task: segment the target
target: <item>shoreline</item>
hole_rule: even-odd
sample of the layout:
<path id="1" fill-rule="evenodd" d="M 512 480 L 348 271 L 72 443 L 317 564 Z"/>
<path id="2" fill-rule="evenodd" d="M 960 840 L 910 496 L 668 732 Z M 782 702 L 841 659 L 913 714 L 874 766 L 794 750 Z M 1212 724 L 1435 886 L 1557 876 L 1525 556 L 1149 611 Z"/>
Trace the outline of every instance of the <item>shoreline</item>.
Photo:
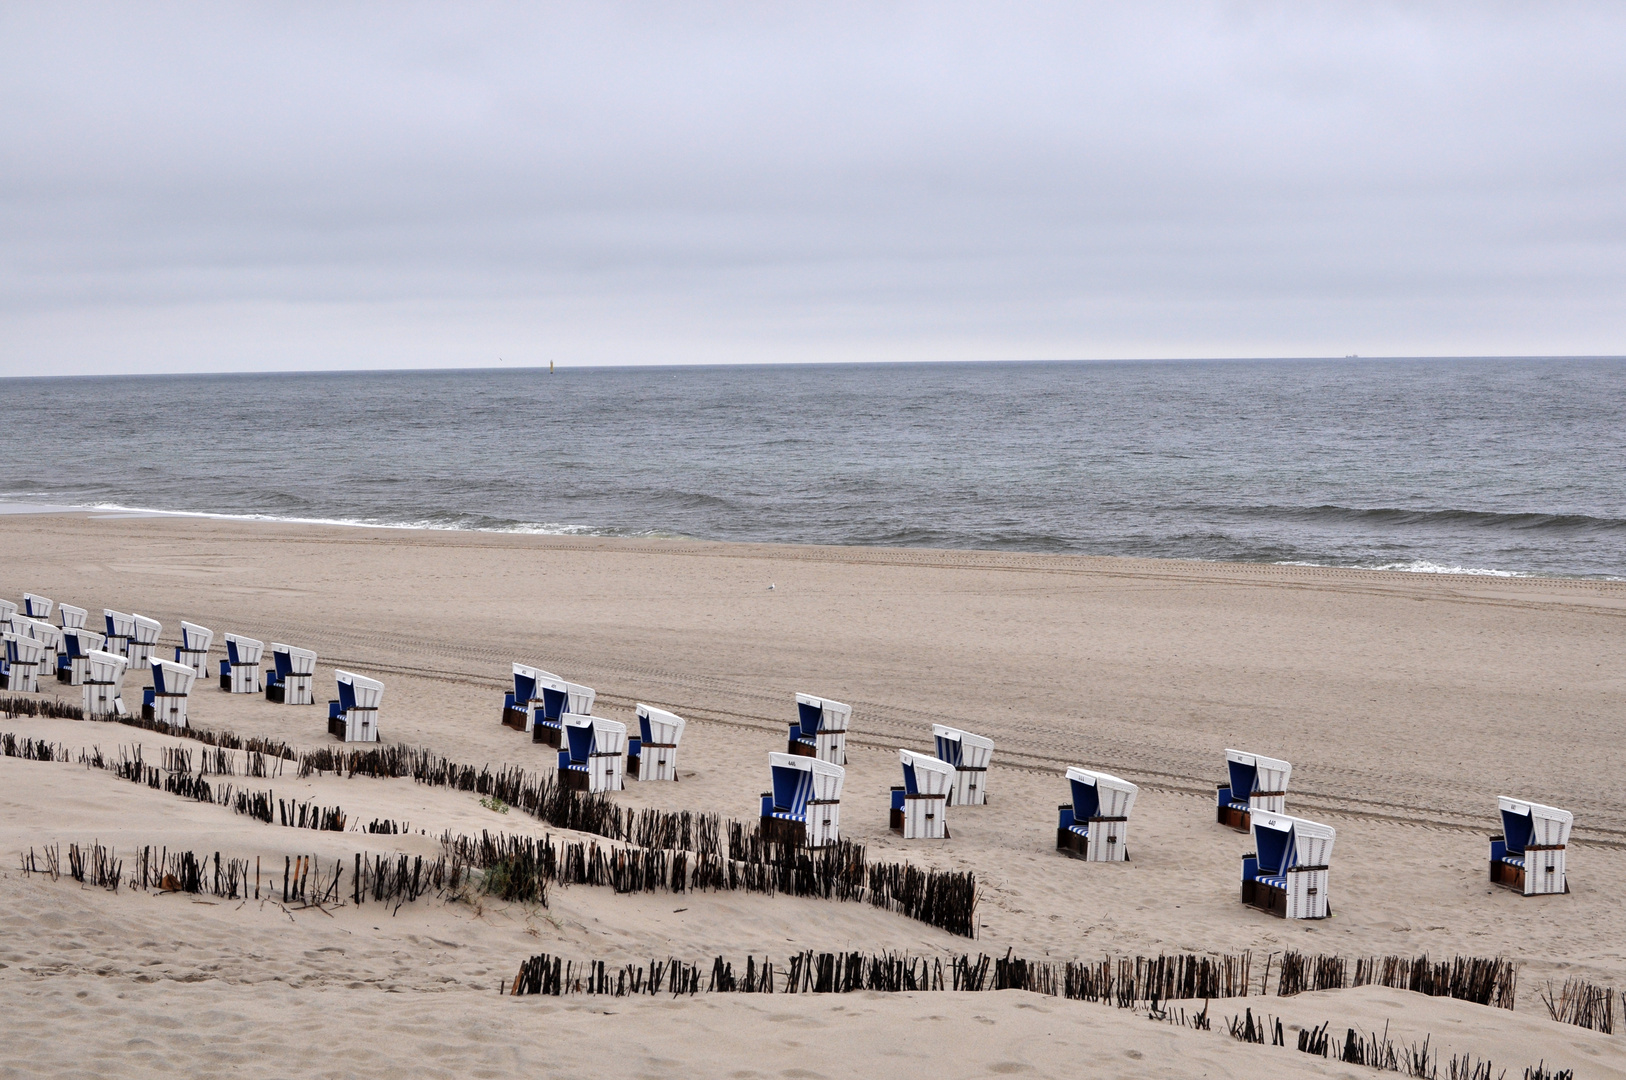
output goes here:
<path id="1" fill-rule="evenodd" d="M 589 527 L 482 529 L 407 523 L 384 524 L 328 519 L 307 519 L 197 511 L 175 511 L 117 506 L 84 506 L 0 501 L 0 517 L 65 516 L 94 520 L 195 520 L 254 527 L 377 531 L 386 534 L 526 538 L 539 541 L 601 542 L 654 553 L 688 545 L 713 553 L 719 551 L 767 551 L 775 558 L 795 559 L 794 552 L 807 552 L 806 559 L 839 562 L 876 560 L 947 567 L 968 562 L 993 569 L 1003 563 L 1028 568 L 1072 562 L 1085 572 L 1104 573 L 1118 567 L 1128 574 L 1166 568 L 1172 573 L 1214 570 L 1269 578 L 1297 571 L 1316 578 L 1367 575 L 1378 581 L 1427 581 L 1525 583 L 1539 586 L 1614 587 L 1626 599 L 1626 577 L 1549 575 L 1530 571 L 1448 568 L 1434 570 L 1347 566 L 1298 562 L 1239 562 L 1158 557 L 985 549 L 801 543 L 786 541 L 718 540 L 655 532 L 635 535 L 596 533 Z M 661 545 L 640 550 L 639 544 Z"/>

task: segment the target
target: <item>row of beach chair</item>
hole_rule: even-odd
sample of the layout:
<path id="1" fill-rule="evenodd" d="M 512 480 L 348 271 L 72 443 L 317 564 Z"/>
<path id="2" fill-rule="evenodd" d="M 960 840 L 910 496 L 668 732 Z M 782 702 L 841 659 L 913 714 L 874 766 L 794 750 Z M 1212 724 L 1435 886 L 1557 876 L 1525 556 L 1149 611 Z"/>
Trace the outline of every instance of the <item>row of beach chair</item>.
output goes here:
<path id="1" fill-rule="evenodd" d="M 213 631 L 183 620 L 173 662 L 154 656 L 163 626 L 149 617 L 103 609 L 104 632 L 88 630 L 86 610 L 27 593 L 21 605 L 0 599 L 0 688 L 37 693 L 41 677 L 54 671 L 59 681 L 83 687 L 87 715 L 124 715 L 121 680 L 130 666 L 149 666 L 154 684 L 144 693 L 143 716 L 185 727 L 189 696 L 196 680 L 207 676 Z M 596 692 L 532 665 L 512 664 L 513 688 L 505 697 L 501 723 L 557 750 L 557 768 L 563 786 L 593 793 L 623 790 L 626 780 L 677 781 L 677 752 L 687 722 L 673 713 L 641 702 L 636 705 L 637 734 L 629 739 L 627 724 L 592 714 Z M 1227 748 L 1227 780 L 1216 788 L 1216 823 L 1251 835 L 1254 849 L 1241 858 L 1241 902 L 1290 919 L 1317 919 L 1329 916 L 1329 875 L 1335 828 L 1285 812 L 1292 765 L 1283 759 Z M 769 753 L 771 789 L 761 795 L 761 827 L 766 837 L 814 849 L 838 843 L 851 705 L 799 692 L 785 751 Z M 955 727 L 932 725 L 934 753 L 898 748 L 903 782 L 889 791 L 889 825 L 906 839 L 949 839 L 947 808 L 985 804 L 993 740 Z M 1490 839 L 1489 881 L 1528 896 L 1568 893 L 1565 858 L 1574 818 L 1565 810 L 1509 796 L 1497 797 L 1503 831 Z M 1059 807 L 1056 849 L 1089 862 L 1127 862 L 1129 824 L 1139 787 L 1108 773 L 1073 766 L 1065 772 L 1071 799 Z M 222 691 L 257 694 L 288 704 L 314 704 L 315 652 L 272 642 L 272 666 L 262 671 L 264 643 L 228 633 L 218 671 Z M 377 742 L 381 681 L 336 670 L 339 699 L 329 702 L 329 733 L 345 741 Z"/>
<path id="2" fill-rule="evenodd" d="M 1285 813 L 1286 795 L 1292 768 L 1288 761 L 1232 749 L 1226 750 L 1227 782 L 1216 787 L 1217 823 L 1252 834 L 1256 850 L 1242 859 L 1241 900 L 1293 920 L 1324 918 L 1330 913 L 1328 898 L 1329 865 L 1336 833 L 1334 827 Z M 1489 838 L 1489 881 L 1527 896 L 1568 893 L 1565 858 L 1574 816 L 1565 810 L 1505 795 L 1496 800 L 1504 831 Z"/>
<path id="3" fill-rule="evenodd" d="M 517 662 L 512 664 L 513 690 L 505 694 L 501 723 L 506 727 L 531 734 L 532 741 L 557 748 L 559 781 L 568 788 L 596 793 L 623 790 L 628 777 L 642 782 L 677 781 L 677 752 L 687 723 L 680 715 L 640 702 L 635 709 L 639 733 L 629 739 L 626 723 L 591 714 L 597 696 L 593 688 L 574 683 L 538 667 Z"/>
<path id="4" fill-rule="evenodd" d="M 83 687 L 84 710 L 90 716 L 129 715 L 122 698 L 122 681 L 129 668 L 149 667 L 154 684 L 143 692 L 142 717 L 181 727 L 188 725 L 188 703 L 197 680 L 208 678 L 213 630 L 184 620 L 172 662 L 155 656 L 162 630 L 160 621 L 139 614 L 103 609 L 103 631 L 89 630 L 87 610 L 25 592 L 22 606 L 0 599 L 0 631 L 6 652 L 0 662 L 0 688 L 38 693 L 40 680 L 53 672 L 60 683 Z M 262 670 L 265 644 L 258 639 L 227 633 L 223 637 L 226 653 L 218 668 L 220 689 L 234 694 L 264 693 L 268 700 L 289 704 L 314 704 L 315 651 L 271 642 L 272 664 Z M 347 741 L 377 741 L 377 710 L 383 683 L 344 671 L 336 671 L 339 699 L 330 703 L 329 731 Z M 54 607 L 59 619 L 57 626 L 47 622 Z"/>

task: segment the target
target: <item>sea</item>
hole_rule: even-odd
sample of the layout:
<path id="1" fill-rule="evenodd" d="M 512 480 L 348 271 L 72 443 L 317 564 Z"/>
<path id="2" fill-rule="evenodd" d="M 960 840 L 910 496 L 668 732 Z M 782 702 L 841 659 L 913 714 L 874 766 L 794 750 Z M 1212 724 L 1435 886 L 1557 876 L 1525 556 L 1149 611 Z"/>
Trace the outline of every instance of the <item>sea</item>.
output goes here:
<path id="1" fill-rule="evenodd" d="M 1618 359 L 1365 359 L 701 366 L 0 379 L 0 502 L 456 530 L 1039 552 L 1374 568 L 1435 573 L 1626 578 L 1626 361 Z"/>

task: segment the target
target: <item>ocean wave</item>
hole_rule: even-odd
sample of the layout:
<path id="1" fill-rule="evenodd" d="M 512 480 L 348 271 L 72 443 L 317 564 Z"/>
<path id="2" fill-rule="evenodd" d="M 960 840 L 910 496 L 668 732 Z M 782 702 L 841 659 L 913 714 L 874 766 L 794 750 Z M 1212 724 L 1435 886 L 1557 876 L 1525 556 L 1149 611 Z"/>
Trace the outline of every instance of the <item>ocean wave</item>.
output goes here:
<path id="1" fill-rule="evenodd" d="M 1428 574 L 1479 576 L 1505 578 L 1538 577 L 1530 572 L 1446 565 L 1423 559 L 1415 560 L 1379 563 L 1336 564 L 1306 560 L 1277 560 L 1274 565 L 1316 567 L 1343 566 L 1354 569 L 1393 571 Z"/>
<path id="2" fill-rule="evenodd" d="M 14 500 L 29 509 L 115 515 L 198 518 L 202 519 L 407 530 L 466 531 L 536 535 L 685 539 L 683 534 L 657 529 L 636 529 L 614 526 L 518 521 L 475 515 L 440 515 L 418 519 L 392 519 L 357 517 L 319 517 L 273 514 L 261 512 L 229 512 L 163 509 L 104 502 L 69 504 Z M 0 493 L 0 504 L 13 502 Z"/>
<path id="3" fill-rule="evenodd" d="M 1323 504 L 1309 507 L 1276 505 L 1211 507 L 1202 509 L 1245 517 L 1264 517 L 1281 520 L 1339 523 L 1360 523 L 1390 527 L 1444 526 L 1455 525 L 1486 529 L 1553 532 L 1626 531 L 1626 519 L 1579 514 L 1558 514 L 1535 512 L 1496 512 L 1453 508 L 1434 510 L 1412 510 L 1397 508 L 1365 508 Z"/>

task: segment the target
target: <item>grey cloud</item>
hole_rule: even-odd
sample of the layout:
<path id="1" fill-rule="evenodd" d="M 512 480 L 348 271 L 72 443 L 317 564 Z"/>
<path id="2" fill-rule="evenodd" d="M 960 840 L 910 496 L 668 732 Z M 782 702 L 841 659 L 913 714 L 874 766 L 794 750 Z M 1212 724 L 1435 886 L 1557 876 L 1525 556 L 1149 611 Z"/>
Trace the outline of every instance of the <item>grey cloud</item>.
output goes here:
<path id="1" fill-rule="evenodd" d="M 590 363 L 1093 356 L 1621 352 L 1625 146 L 1617 104 L 1626 98 L 1626 14 L 1611 6 L 1379 5 L 931 5 L 816 6 L 314 7 L 6 7 L 0 17 L 0 372 L 448 365 L 508 360 Z"/>

